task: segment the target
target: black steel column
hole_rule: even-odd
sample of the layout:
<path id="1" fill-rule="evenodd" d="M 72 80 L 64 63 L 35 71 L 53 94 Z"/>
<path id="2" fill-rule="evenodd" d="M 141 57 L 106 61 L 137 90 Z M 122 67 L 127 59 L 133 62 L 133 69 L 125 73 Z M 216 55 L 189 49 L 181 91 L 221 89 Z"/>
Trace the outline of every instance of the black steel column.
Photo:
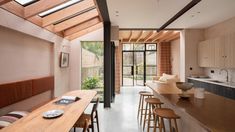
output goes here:
<path id="1" fill-rule="evenodd" d="M 112 63 L 111 59 L 112 55 L 111 50 L 112 47 L 111 42 L 111 26 L 110 22 L 104 22 L 104 107 L 106 108 L 111 107 L 111 91 L 112 85 L 111 81 L 112 77 L 112 66 L 111 61 Z"/>

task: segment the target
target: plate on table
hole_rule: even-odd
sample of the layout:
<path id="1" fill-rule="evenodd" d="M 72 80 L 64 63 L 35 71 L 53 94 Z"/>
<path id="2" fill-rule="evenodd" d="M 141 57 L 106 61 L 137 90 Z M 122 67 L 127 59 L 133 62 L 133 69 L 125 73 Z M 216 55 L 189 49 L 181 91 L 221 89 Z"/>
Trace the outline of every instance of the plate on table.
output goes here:
<path id="1" fill-rule="evenodd" d="M 63 115 L 64 111 L 62 110 L 51 110 L 43 113 L 43 117 L 49 119 L 58 117 L 62 115 Z"/>

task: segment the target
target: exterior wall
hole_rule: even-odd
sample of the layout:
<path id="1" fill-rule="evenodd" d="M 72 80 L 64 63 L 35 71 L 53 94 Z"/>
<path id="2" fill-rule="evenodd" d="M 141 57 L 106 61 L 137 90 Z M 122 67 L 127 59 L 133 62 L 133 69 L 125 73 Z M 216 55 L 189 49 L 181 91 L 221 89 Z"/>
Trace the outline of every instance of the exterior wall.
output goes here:
<path id="1" fill-rule="evenodd" d="M 171 70 L 173 75 L 178 75 L 176 76 L 180 77 L 180 39 L 178 39 L 171 42 L 171 62 L 172 66 Z"/>
<path id="2" fill-rule="evenodd" d="M 230 33 L 234 33 L 235 31 L 235 17 L 234 17 L 230 19 L 218 24 L 212 26 L 206 29 L 205 30 L 205 40 L 208 39 L 212 39 L 218 37 L 223 36 Z M 225 81 L 226 79 L 226 73 L 224 72 L 223 71 L 220 75 L 220 69 L 218 68 L 204 68 L 205 73 L 211 77 L 215 79 L 221 80 Z M 235 82 L 235 69 L 228 69 L 229 73 L 229 77 L 230 81 Z M 209 72 L 212 70 L 214 70 L 214 73 Z"/>

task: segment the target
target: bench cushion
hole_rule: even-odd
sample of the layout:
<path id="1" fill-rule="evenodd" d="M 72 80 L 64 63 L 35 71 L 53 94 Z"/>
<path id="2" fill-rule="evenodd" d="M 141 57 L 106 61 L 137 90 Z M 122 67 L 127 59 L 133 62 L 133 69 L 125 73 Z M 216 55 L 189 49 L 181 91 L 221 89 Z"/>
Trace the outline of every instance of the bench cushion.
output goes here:
<path id="1" fill-rule="evenodd" d="M 23 111 L 14 111 L 12 112 L 11 112 L 7 114 L 0 117 L 0 129 L 8 126 L 19 119 L 29 114 L 27 113 L 29 112 Z"/>

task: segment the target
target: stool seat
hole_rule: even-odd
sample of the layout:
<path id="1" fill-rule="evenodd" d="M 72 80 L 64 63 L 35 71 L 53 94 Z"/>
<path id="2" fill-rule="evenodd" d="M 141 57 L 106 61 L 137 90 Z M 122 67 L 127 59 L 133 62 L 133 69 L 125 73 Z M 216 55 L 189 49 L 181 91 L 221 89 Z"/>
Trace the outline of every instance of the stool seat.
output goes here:
<path id="1" fill-rule="evenodd" d="M 156 118 L 157 116 L 159 123 L 158 121 L 159 131 L 162 132 L 162 128 L 164 132 L 166 131 L 164 120 L 165 119 L 167 119 L 169 123 L 169 126 L 170 132 L 178 132 L 177 120 L 176 122 L 176 120 L 180 118 L 179 116 L 175 114 L 175 113 L 172 109 L 166 108 L 155 108 L 153 111 L 155 115 Z M 156 125 L 157 127 L 156 123 L 157 124 L 155 120 L 154 125 L 155 123 L 154 128 L 154 132 L 156 132 Z M 174 128 L 172 125 L 172 119 L 174 123 Z"/>
<path id="2" fill-rule="evenodd" d="M 145 100 L 147 103 L 154 104 L 164 104 L 157 98 L 146 98 Z"/>
<path id="3" fill-rule="evenodd" d="M 152 96 L 154 95 L 150 92 L 144 92 L 139 94 L 142 96 Z"/>
<path id="4" fill-rule="evenodd" d="M 159 116 L 164 118 L 171 119 L 176 119 L 181 118 L 179 116 L 175 114 L 175 113 L 172 109 L 166 108 L 156 108 L 158 109 L 154 109 L 154 113 Z"/>

